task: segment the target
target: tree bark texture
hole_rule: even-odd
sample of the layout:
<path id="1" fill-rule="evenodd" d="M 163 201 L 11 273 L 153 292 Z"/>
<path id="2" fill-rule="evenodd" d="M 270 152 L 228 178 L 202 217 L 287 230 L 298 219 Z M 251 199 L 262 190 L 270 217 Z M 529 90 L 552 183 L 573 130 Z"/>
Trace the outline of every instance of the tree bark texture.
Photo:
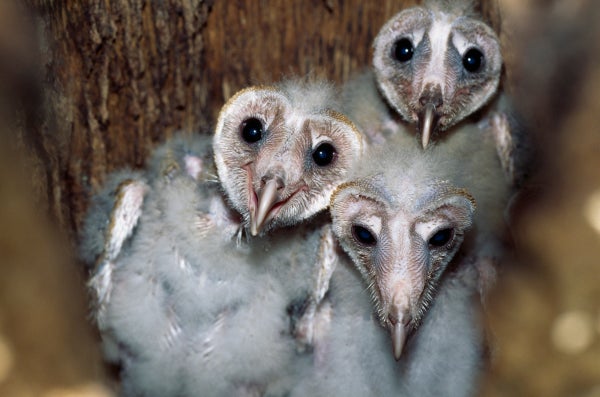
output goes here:
<path id="1" fill-rule="evenodd" d="M 180 129 L 190 133 L 210 131 L 221 106 L 235 91 L 252 84 L 272 83 L 287 76 L 312 74 L 340 83 L 371 63 L 371 43 L 385 21 L 405 7 L 416 4 L 414 0 L 385 0 L 376 2 L 357 0 L 259 0 L 253 1 L 231 0 L 27 0 L 41 28 L 41 48 L 46 106 L 43 120 L 35 125 L 32 139 L 38 149 L 33 159 L 44 168 L 36 173 L 46 179 L 35 183 L 55 217 L 74 238 L 79 230 L 89 196 L 98 189 L 107 173 L 123 166 L 141 167 L 152 147 Z M 494 2 L 482 1 L 479 8 L 489 19 L 499 21 Z"/>
<path id="2" fill-rule="evenodd" d="M 184 0 L 89 0 L 72 2 L 57 0 L 30 0 L 42 32 L 41 52 L 45 93 L 44 126 L 31 133 L 33 141 L 42 142 L 32 156 L 38 167 L 36 187 L 39 195 L 65 230 L 75 237 L 80 228 L 89 198 L 101 185 L 107 173 L 126 166 L 141 167 L 151 149 L 176 131 L 208 133 L 224 101 L 238 90 L 251 84 L 274 82 L 291 75 L 314 74 L 340 83 L 370 63 L 372 40 L 384 22 L 412 1 L 387 1 L 377 2 L 322 0 L 296 1 L 228 1 Z"/>
<path id="3" fill-rule="evenodd" d="M 208 122 L 205 116 L 206 96 L 202 81 L 205 66 L 203 33 L 210 5 L 201 0 L 179 1 L 173 0 L 148 2 L 124 0 L 114 1 L 93 0 L 72 2 L 60 1 L 42 1 L 37 4 L 43 26 L 43 55 L 46 65 L 46 108 L 48 119 L 47 127 L 41 137 L 48 157 L 54 160 L 46 174 L 52 181 L 46 184 L 52 191 L 46 192 L 53 213 L 65 229 L 74 233 L 78 231 L 88 198 L 101 184 L 106 173 L 125 166 L 141 167 L 151 146 L 168 136 L 175 130 L 195 130 Z"/>

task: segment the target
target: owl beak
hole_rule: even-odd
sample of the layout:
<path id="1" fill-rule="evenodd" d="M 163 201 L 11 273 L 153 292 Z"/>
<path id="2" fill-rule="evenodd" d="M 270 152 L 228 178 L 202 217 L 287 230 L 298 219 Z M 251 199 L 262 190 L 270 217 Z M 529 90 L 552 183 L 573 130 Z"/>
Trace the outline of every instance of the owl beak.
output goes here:
<path id="1" fill-rule="evenodd" d="M 394 358 L 398 361 L 400 359 L 406 339 L 407 332 L 405 327 L 402 322 L 398 322 L 392 326 L 391 333 Z"/>
<path id="2" fill-rule="evenodd" d="M 408 326 L 410 318 L 409 311 L 409 303 L 408 296 L 401 293 L 397 293 L 392 302 L 388 316 L 389 326 L 392 342 L 393 354 L 395 359 L 399 360 L 402 354 L 408 332 Z"/>
<path id="3" fill-rule="evenodd" d="M 444 102 L 442 85 L 435 82 L 426 83 L 420 96 L 418 101 L 421 107 L 422 105 L 421 111 L 418 116 L 421 130 L 421 136 L 423 149 L 426 149 L 432 134 L 436 129 L 439 118 L 439 111 Z"/>
<path id="4" fill-rule="evenodd" d="M 423 149 L 427 148 L 431 135 L 431 134 L 435 127 L 434 123 L 435 119 L 435 105 L 432 103 L 427 103 L 424 108 L 421 119 L 422 130 L 421 133 L 422 145 Z"/>
<path id="5" fill-rule="evenodd" d="M 268 218 L 270 219 L 273 215 L 272 208 L 278 203 L 279 197 L 278 190 L 279 184 L 275 178 L 273 178 L 266 181 L 265 185 L 259 193 L 257 209 L 253 214 L 251 221 L 251 235 L 256 236 Z"/>

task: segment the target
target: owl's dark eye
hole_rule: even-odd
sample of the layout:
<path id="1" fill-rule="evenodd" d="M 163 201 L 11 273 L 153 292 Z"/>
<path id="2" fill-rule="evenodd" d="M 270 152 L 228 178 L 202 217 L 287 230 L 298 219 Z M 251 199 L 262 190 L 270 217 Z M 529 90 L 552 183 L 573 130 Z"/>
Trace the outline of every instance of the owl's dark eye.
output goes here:
<path id="1" fill-rule="evenodd" d="M 411 42 L 408 38 L 401 38 L 394 44 L 392 52 L 392 56 L 397 60 L 404 63 L 413 58 L 414 48 Z"/>
<path id="2" fill-rule="evenodd" d="M 367 246 L 373 246 L 377 244 L 377 241 L 375 237 L 367 228 L 357 225 L 352 225 L 352 231 L 353 237 L 360 243 Z"/>
<path id="3" fill-rule="evenodd" d="M 253 143 L 257 142 L 262 139 L 263 127 L 262 123 L 259 119 L 255 118 L 249 118 L 242 123 L 241 128 L 241 135 L 245 142 L 249 143 Z"/>
<path id="4" fill-rule="evenodd" d="M 475 48 L 472 48 L 467 51 L 463 57 L 463 66 L 468 72 L 473 73 L 477 72 L 480 70 L 484 60 L 484 56 L 481 51 Z"/>
<path id="5" fill-rule="evenodd" d="M 329 143 L 322 143 L 312 152 L 312 157 L 315 163 L 319 166 L 326 166 L 330 164 L 335 159 L 336 155 L 336 151 L 334 146 Z"/>
<path id="6" fill-rule="evenodd" d="M 451 239 L 453 234 L 453 230 L 449 228 L 448 229 L 444 229 L 440 230 L 433 235 L 428 241 L 429 245 L 436 247 L 440 247 L 443 246 L 448 243 Z"/>

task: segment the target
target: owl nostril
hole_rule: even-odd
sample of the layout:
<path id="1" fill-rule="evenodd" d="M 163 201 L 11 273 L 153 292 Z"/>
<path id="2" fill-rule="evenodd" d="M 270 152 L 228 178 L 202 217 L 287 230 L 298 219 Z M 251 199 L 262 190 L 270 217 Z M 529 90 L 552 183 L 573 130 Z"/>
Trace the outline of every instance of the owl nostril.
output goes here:
<path id="1" fill-rule="evenodd" d="M 419 103 L 423 106 L 424 106 L 429 103 L 433 104 L 436 108 L 440 107 L 443 103 L 443 100 L 441 94 L 436 94 L 432 95 L 424 94 L 426 95 L 422 95 L 419 99 Z"/>
<path id="2" fill-rule="evenodd" d="M 263 176 L 260 181 L 261 181 L 261 189 L 265 186 L 268 181 L 273 180 L 276 182 L 276 186 L 277 190 L 282 190 L 285 186 L 284 179 L 280 176 L 273 176 L 272 174 L 268 174 L 268 175 Z"/>
<path id="3" fill-rule="evenodd" d="M 285 185 L 283 180 L 284 179 L 278 176 L 274 178 L 276 183 L 277 189 L 277 190 L 281 190 L 283 189 Z"/>
<path id="4" fill-rule="evenodd" d="M 434 105 L 437 108 L 443 105 L 443 98 L 440 86 L 433 86 L 429 85 L 425 87 L 425 88 L 422 94 L 419 99 L 419 103 L 424 106 L 430 103 Z"/>

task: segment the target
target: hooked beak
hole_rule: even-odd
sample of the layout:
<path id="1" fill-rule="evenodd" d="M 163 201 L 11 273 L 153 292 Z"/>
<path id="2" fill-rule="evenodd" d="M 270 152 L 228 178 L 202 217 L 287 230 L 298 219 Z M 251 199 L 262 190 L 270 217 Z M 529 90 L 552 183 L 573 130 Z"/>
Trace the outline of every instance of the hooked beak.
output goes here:
<path id="1" fill-rule="evenodd" d="M 422 145 L 423 149 L 426 149 L 430 139 L 432 133 L 436 126 L 435 125 L 436 121 L 435 106 L 433 103 L 429 102 L 424 107 L 424 111 L 420 114 L 422 130 L 421 131 Z"/>
<path id="2" fill-rule="evenodd" d="M 250 231 L 252 236 L 256 236 L 266 221 L 268 219 L 272 218 L 274 206 L 278 203 L 279 199 L 278 188 L 278 182 L 274 179 L 269 179 L 259 194 L 258 197 L 257 209 L 251 213 L 251 226 Z"/>
<path id="3" fill-rule="evenodd" d="M 399 360 L 402 354 L 409 330 L 408 325 L 410 322 L 411 317 L 410 312 L 410 300 L 407 294 L 402 291 L 406 289 L 401 283 L 396 287 L 400 287 L 394 295 L 388 313 L 388 323 L 390 334 L 392 341 L 393 354 L 395 359 Z"/>
<path id="4" fill-rule="evenodd" d="M 392 345 L 394 357 L 398 361 L 400 358 L 405 344 L 407 333 L 406 320 L 406 316 L 402 311 L 398 311 L 396 315 L 397 315 L 391 323 L 390 334 L 391 332 Z"/>

